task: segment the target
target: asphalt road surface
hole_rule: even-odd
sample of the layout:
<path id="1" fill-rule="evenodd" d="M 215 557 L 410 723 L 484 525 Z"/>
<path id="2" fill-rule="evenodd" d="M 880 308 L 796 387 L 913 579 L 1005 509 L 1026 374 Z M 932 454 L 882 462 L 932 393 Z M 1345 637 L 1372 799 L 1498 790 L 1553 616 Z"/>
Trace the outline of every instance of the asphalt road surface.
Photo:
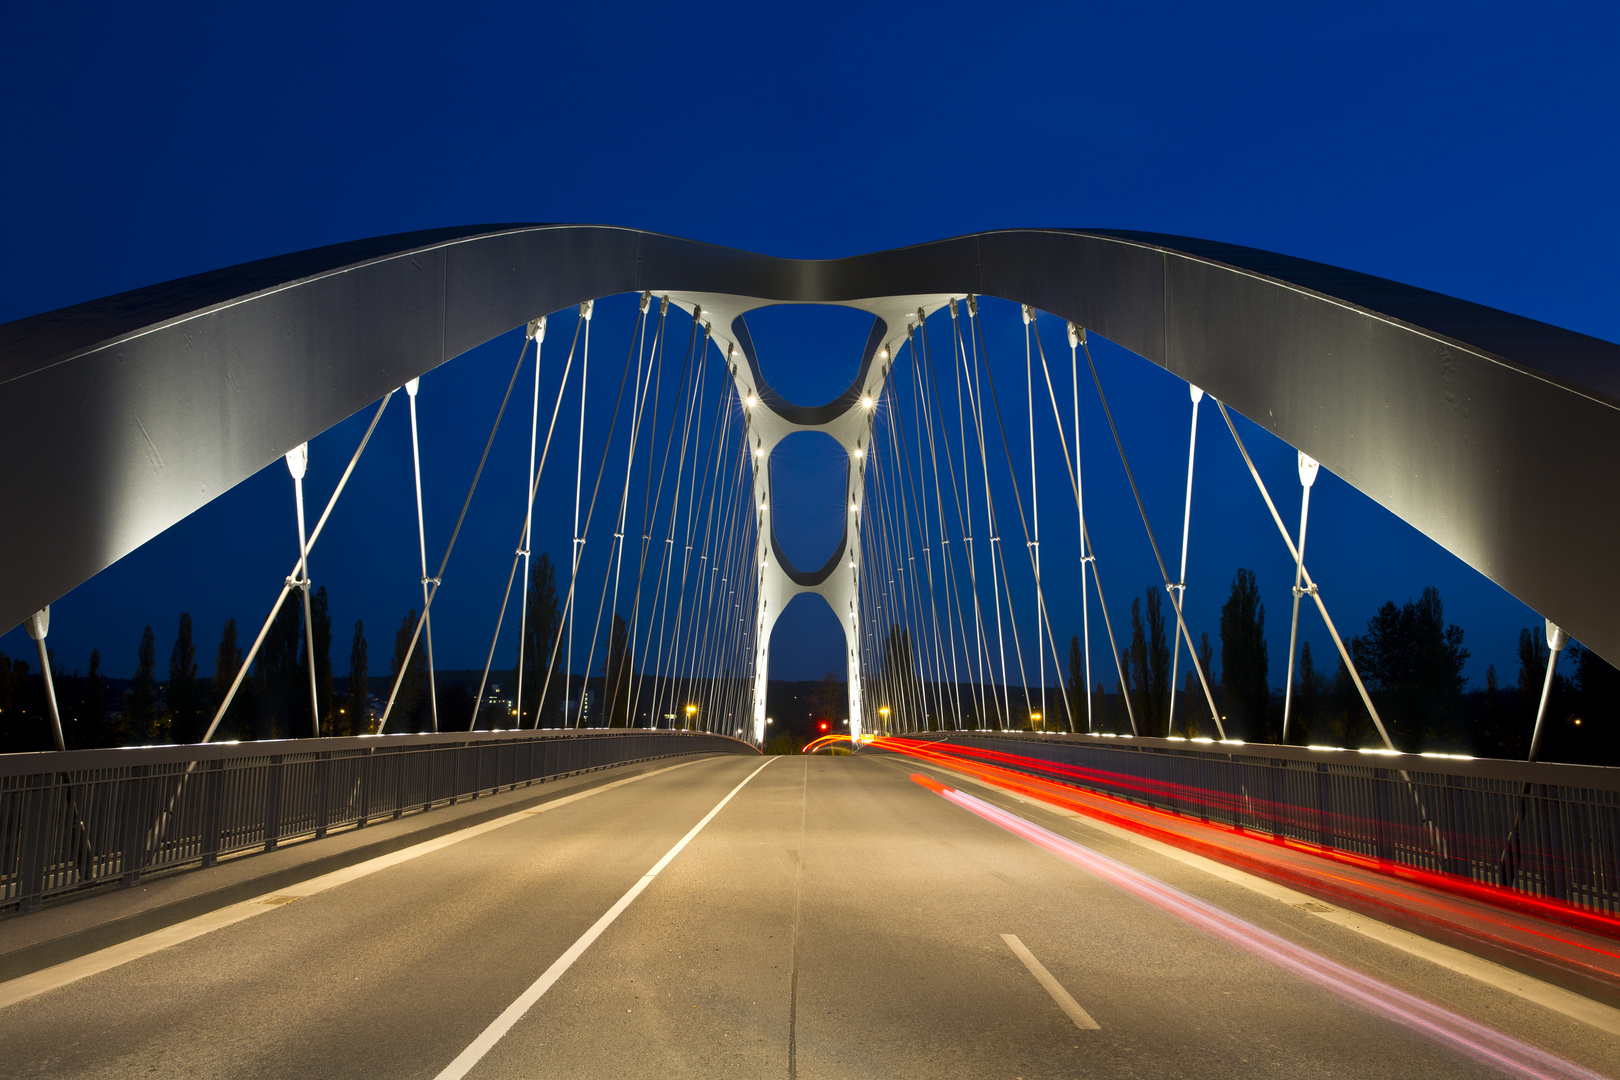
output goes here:
<path id="1" fill-rule="evenodd" d="M 1095 875 L 909 779 L 914 771 L 951 776 L 884 753 L 832 758 L 714 757 L 683 763 L 512 821 L 336 883 L 63 985 L 0 1008 L 0 1074 L 6 1077 L 371 1078 L 874 1077 L 1477 1077 L 1501 1072 Z M 975 787 L 973 795 L 1320 956 L 1602 1075 L 1620 1075 L 1620 1040 L 1538 1005 L 1397 950 L 1074 819 Z"/>

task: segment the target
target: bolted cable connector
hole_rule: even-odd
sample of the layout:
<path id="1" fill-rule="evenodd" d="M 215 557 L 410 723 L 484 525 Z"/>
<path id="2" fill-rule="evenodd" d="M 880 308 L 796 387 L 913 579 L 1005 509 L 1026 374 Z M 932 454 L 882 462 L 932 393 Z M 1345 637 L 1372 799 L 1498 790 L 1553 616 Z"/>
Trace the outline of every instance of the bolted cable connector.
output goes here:
<path id="1" fill-rule="evenodd" d="M 949 310 L 950 316 L 953 321 L 958 318 L 957 301 L 954 297 L 949 300 Z"/>
<path id="2" fill-rule="evenodd" d="M 534 340 L 538 343 L 543 343 L 546 325 L 546 316 L 531 320 L 527 323 L 526 335 L 530 340 Z"/>
<path id="3" fill-rule="evenodd" d="M 639 313 L 646 314 L 649 308 L 652 294 L 648 291 L 643 291 L 640 298 L 639 305 Z"/>
<path id="4" fill-rule="evenodd" d="M 669 308 L 670 302 L 668 295 L 664 295 L 661 299 L 660 306 L 660 313 L 661 317 L 666 316 Z"/>
<path id="5" fill-rule="evenodd" d="M 966 302 L 968 309 L 969 316 L 976 318 L 978 311 L 977 297 L 971 294 L 966 297 Z"/>
<path id="6" fill-rule="evenodd" d="M 1034 314 L 1031 305 L 1027 304 L 1022 304 L 1022 318 L 1025 325 L 1031 324 L 1034 319 Z"/>
<path id="7" fill-rule="evenodd" d="M 1313 486 L 1319 469 L 1319 463 L 1301 450 L 1298 454 L 1298 474 L 1302 487 L 1307 489 Z"/>
<path id="8" fill-rule="evenodd" d="M 1086 332 L 1084 327 L 1079 325 L 1073 321 L 1069 321 L 1067 326 L 1068 332 L 1068 339 L 1072 349 L 1086 342 Z"/>
<path id="9" fill-rule="evenodd" d="M 421 580 L 421 584 L 426 585 L 430 584 L 436 587 L 441 586 L 441 578 L 435 577 L 423 577 Z"/>
<path id="10" fill-rule="evenodd" d="M 580 316 L 584 321 L 589 321 L 592 317 L 594 305 L 594 300 L 588 300 L 580 304 Z"/>

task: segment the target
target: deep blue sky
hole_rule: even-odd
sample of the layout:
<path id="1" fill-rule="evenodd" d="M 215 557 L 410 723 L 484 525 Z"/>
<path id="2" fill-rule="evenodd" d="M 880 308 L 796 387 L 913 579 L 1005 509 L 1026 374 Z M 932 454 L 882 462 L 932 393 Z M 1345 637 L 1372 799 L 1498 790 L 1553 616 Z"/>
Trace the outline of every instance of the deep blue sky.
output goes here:
<path id="1" fill-rule="evenodd" d="M 1620 339 L 1616 245 L 1616 17 L 1607 5 L 1056 5 L 1045 11 L 966 6 L 672 9 L 662 5 L 432 5 L 7 9 L 0 83 L 5 168 L 0 169 L 0 321 L 210 268 L 357 237 L 468 221 L 574 221 L 628 224 L 786 256 L 837 256 L 989 228 L 1028 225 L 1140 228 L 1254 245 L 1406 281 L 1607 338 Z M 295 552 L 286 471 L 278 464 L 56 605 L 52 639 L 70 669 L 99 646 L 110 674 L 129 672 L 142 624 L 153 623 L 165 661 L 178 610 L 193 611 L 206 671 L 223 617 L 257 626 Z M 1329 476 L 1315 492 L 1310 562 L 1342 630 L 1356 633 L 1383 599 L 1405 600 L 1434 583 L 1468 636 L 1476 681 L 1489 661 L 1511 682 L 1515 636 L 1535 615 Z M 378 670 L 417 577 L 404 401 L 390 414 L 314 564 L 332 591 L 340 671 L 353 618 L 365 617 Z M 1212 409 L 1203 415 L 1188 612 L 1195 630 L 1210 629 L 1236 566 L 1258 571 L 1272 635 L 1273 683 L 1282 681 L 1290 564 Z M 520 508 L 525 416 L 508 423 L 437 610 L 441 666 L 481 667 Z M 511 334 L 423 380 L 431 551 L 442 544 L 518 347 Z M 1106 343 L 1097 351 L 1160 537 L 1177 533 L 1185 444 L 1185 386 Z M 865 326 L 836 314 L 771 312 L 757 322 L 767 375 L 793 398 L 824 400 L 848 383 Z M 1105 430 L 1091 423 L 1085 441 L 1093 525 L 1117 617 L 1156 577 Z M 839 666 L 836 626 L 801 602 L 783 617 L 773 674 L 811 678 Z M 837 499 L 836 454 L 800 439 L 781 466 L 804 480 L 799 527 L 813 531 L 823 497 Z M 593 392 L 606 399 L 623 357 L 632 301 L 603 304 L 593 350 Z M 322 501 L 359 433 L 354 420 L 315 441 L 311 501 Z M 1286 517 L 1298 511 L 1291 451 L 1247 428 Z M 1021 378 L 1022 345 L 1015 315 L 989 307 L 992 356 Z M 1049 561 L 1065 523 L 1055 462 L 1042 509 Z M 539 542 L 566 558 L 568 525 L 558 513 Z M 807 533 L 787 545 L 808 564 L 827 542 Z M 556 318 L 547 351 L 566 350 L 570 319 Z M 0 648 L 26 657 L 32 645 L 14 629 Z M 1054 324 L 1048 350 L 1068 355 Z"/>

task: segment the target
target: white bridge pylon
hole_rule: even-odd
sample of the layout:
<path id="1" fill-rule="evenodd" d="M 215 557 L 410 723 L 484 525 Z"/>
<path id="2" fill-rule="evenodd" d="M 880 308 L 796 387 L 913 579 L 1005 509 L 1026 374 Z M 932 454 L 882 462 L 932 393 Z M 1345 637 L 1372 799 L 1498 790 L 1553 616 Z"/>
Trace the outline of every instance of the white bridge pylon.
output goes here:
<path id="1" fill-rule="evenodd" d="M 825 406 L 807 407 L 781 399 L 763 379 L 753 345 L 739 317 L 777 302 L 724 294 L 665 292 L 654 289 L 707 324 L 733 378 L 745 421 L 753 473 L 753 499 L 757 538 L 754 564 L 758 577 L 752 700 L 752 741 L 764 743 L 771 635 L 776 622 L 788 603 L 801 592 L 819 595 L 829 606 L 844 629 L 850 738 L 859 741 L 863 728 L 861 707 L 859 522 L 871 435 L 885 381 L 914 324 L 950 302 L 947 295 L 900 296 L 828 303 L 869 312 L 876 320 L 853 385 Z M 779 442 L 800 431 L 818 431 L 834 439 L 847 453 L 844 529 L 839 547 L 819 569 L 804 571 L 787 562 L 773 542 L 770 455 Z"/>

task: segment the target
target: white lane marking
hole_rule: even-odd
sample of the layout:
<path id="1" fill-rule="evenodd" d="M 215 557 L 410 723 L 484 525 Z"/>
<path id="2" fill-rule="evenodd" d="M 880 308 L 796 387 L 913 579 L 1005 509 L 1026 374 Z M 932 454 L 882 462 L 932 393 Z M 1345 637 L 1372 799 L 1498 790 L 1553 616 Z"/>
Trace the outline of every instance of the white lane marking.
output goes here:
<path id="1" fill-rule="evenodd" d="M 641 893 L 653 880 L 759 772 L 774 760 L 768 758 L 729 793 L 643 876 L 527 989 L 492 1022 L 469 1046 L 438 1074 L 435 1080 L 460 1080 L 481 1060 Z"/>
<path id="2" fill-rule="evenodd" d="M 1002 939 L 1069 1018 L 1080 1030 L 1100 1030 L 1100 1026 L 1075 1000 L 1061 984 L 1014 934 L 1001 934 Z"/>
<path id="3" fill-rule="evenodd" d="M 1334 908 L 1321 912 L 1300 904 L 1321 904 L 1319 899 L 1115 825 L 1005 789 L 965 773 L 948 770 L 957 777 L 1060 816 L 1076 819 L 1091 828 L 1131 843 L 1267 897 L 1281 901 L 1338 926 L 1613 1035 L 1620 1036 L 1620 1010 L 1488 960 L 1355 913 Z"/>
<path id="4" fill-rule="evenodd" d="M 510 814 L 283 888 L 215 910 L 39 971 L 0 984 L 0 1009 L 255 916 L 264 914 L 297 899 L 307 897 L 542 813 L 624 785 L 697 763 L 689 760 L 552 800 L 538 807 Z"/>

